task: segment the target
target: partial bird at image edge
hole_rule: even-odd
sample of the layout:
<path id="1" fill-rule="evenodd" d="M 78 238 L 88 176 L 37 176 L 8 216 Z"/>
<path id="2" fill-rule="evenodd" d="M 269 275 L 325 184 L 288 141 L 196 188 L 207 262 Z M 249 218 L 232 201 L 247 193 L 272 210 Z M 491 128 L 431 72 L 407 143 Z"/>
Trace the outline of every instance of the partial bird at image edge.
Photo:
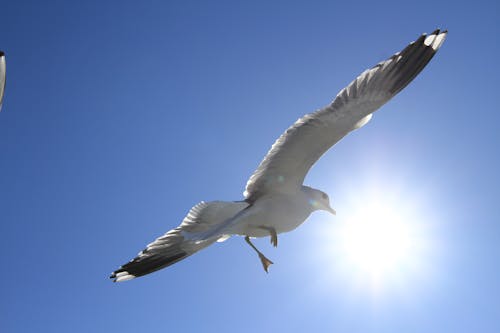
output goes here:
<path id="1" fill-rule="evenodd" d="M 6 68 L 5 53 L 2 51 L 0 51 L 0 112 L 2 109 L 3 101 L 6 82 Z"/>

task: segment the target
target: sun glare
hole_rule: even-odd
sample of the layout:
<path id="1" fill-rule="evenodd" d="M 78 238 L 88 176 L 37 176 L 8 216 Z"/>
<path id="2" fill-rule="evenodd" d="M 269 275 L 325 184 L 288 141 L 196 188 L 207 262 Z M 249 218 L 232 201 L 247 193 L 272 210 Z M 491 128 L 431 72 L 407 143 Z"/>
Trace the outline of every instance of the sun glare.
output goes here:
<path id="1" fill-rule="evenodd" d="M 410 290 L 406 287 L 411 285 L 413 290 L 421 283 L 428 281 L 435 257 L 432 226 L 434 222 L 424 199 L 415 192 L 411 195 L 399 187 L 392 187 L 387 184 L 382 187 L 371 184 L 363 193 L 358 186 L 352 195 L 344 196 L 345 200 L 336 204 L 337 215 L 332 224 L 331 216 L 321 227 L 323 241 L 323 269 L 325 261 L 332 263 L 330 272 L 337 279 L 343 280 L 357 290 L 369 289 L 376 295 L 385 290 Z"/>
<path id="2" fill-rule="evenodd" d="M 405 261 L 410 260 L 415 253 L 412 252 L 416 245 L 413 236 L 410 223 L 412 222 L 399 211 L 394 210 L 394 206 L 389 206 L 379 202 L 374 202 L 364 207 L 356 214 L 347 220 L 340 232 L 340 237 L 342 240 L 341 249 L 344 254 L 347 261 L 356 268 L 374 277 L 378 277 L 398 268 L 405 265 Z"/>

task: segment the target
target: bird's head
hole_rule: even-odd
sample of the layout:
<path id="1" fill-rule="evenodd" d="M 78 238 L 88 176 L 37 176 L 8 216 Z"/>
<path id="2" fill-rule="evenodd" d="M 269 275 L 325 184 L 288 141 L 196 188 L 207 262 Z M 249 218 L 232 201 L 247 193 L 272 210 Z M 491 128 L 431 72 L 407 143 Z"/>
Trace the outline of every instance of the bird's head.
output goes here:
<path id="1" fill-rule="evenodd" d="M 336 215 L 336 211 L 332 208 L 331 209 L 329 197 L 325 192 L 306 186 L 302 186 L 303 190 L 307 194 L 308 201 L 311 206 L 313 211 L 318 210 L 323 210 L 329 212 L 334 215 Z"/>

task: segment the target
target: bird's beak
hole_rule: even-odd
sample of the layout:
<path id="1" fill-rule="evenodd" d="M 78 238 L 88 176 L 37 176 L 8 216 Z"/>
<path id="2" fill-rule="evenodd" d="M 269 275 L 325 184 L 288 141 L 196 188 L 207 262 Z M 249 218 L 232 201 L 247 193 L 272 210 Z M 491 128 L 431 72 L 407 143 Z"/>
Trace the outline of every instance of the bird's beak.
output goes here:
<path id="1" fill-rule="evenodd" d="M 329 212 L 333 215 L 336 215 L 336 211 L 332 208 L 328 206 L 325 210 Z"/>

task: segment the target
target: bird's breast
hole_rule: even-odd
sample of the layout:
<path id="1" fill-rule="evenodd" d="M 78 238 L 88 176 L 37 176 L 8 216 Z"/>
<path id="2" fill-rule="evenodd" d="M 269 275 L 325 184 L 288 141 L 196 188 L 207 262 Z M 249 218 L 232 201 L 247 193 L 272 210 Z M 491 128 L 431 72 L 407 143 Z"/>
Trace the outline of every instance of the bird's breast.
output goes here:
<path id="1" fill-rule="evenodd" d="M 305 221 L 311 212 L 310 208 L 305 201 L 295 197 L 282 195 L 284 196 L 276 196 L 265 198 L 258 200 L 251 206 L 240 216 L 235 224 L 234 234 L 245 235 L 252 237 L 265 237 L 270 235 L 269 231 L 265 228 L 274 228 L 278 234 L 290 231 L 296 228 Z"/>

